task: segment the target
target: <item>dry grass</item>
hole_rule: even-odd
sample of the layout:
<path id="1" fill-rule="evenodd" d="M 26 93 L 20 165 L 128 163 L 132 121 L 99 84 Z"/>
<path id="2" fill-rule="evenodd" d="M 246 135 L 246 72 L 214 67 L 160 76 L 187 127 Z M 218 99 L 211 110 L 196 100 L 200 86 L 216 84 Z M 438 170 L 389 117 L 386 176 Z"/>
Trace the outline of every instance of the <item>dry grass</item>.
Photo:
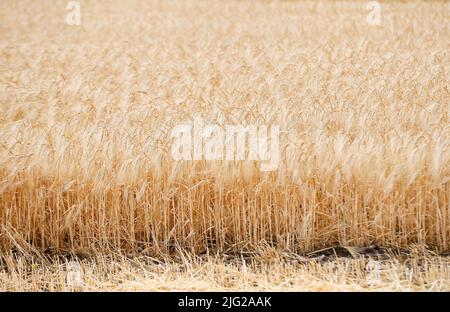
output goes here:
<path id="1" fill-rule="evenodd" d="M 2 259 L 3 266 L 0 270 L 0 291 L 164 291 L 386 291 L 450 291 L 450 260 L 428 254 L 418 254 L 405 258 L 400 257 L 377 260 L 373 258 L 339 258 L 326 261 L 305 258 L 294 254 L 280 253 L 273 250 L 267 250 L 253 259 L 231 258 L 220 255 L 199 257 L 185 254 L 174 259 L 139 257 L 131 259 L 123 256 L 99 256 L 93 259 L 77 260 L 65 258 L 54 258 L 50 264 L 36 259 L 32 261 L 28 258 L 13 256 L 7 256 Z"/>
<path id="2" fill-rule="evenodd" d="M 365 2 L 227 1 L 81 1 L 82 26 L 66 26 L 66 1 L 7 1 L 0 1 L 0 221 L 0 249 L 4 251 L 37 252 L 53 249 L 92 254 L 114 251 L 151 255 L 170 252 L 179 247 L 197 253 L 213 250 L 257 250 L 264 244 L 297 253 L 333 245 L 358 246 L 373 244 L 403 247 L 416 245 L 442 251 L 450 247 L 450 198 L 449 53 L 448 2 L 383 2 L 381 27 L 368 26 L 366 20 Z M 176 162 L 171 158 L 169 132 L 173 126 L 193 119 L 196 115 L 219 124 L 264 124 L 281 126 L 281 164 L 278 172 L 262 173 L 255 162 Z M 200 267 L 200 277 L 217 267 Z M 19 273 L 19 283 L 28 283 Z M 395 272 L 390 263 L 385 270 Z"/>

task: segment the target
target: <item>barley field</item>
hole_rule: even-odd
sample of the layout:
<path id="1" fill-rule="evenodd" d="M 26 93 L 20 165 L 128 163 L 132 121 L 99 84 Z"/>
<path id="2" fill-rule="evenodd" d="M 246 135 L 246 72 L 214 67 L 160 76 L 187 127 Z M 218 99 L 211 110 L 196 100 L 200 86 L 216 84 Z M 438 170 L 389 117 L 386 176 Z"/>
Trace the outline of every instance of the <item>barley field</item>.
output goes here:
<path id="1" fill-rule="evenodd" d="M 449 1 L 381 1 L 381 25 L 369 25 L 366 1 L 204 1 L 198 0 L 104 1 L 80 0 L 80 25 L 67 24 L 67 1 L 21 1 L 5 0 L 0 2 L 0 280 L 3 290 L 65 290 L 65 260 L 54 260 L 54 254 L 82 255 L 92 259 L 87 263 L 76 259 L 92 277 L 83 290 L 128 289 L 227 289 L 360 290 L 381 289 L 404 290 L 450 290 L 450 234 L 450 36 Z M 194 121 L 197 117 L 211 124 L 257 125 L 280 126 L 278 169 L 264 173 L 255 160 L 175 160 L 171 154 L 171 128 Z M 385 275 L 377 285 L 367 284 L 367 260 L 356 257 L 293 264 L 281 256 L 285 253 L 300 256 L 337 246 L 350 249 L 374 246 L 391 250 L 407 250 L 409 265 L 394 255 L 380 264 Z M 226 261 L 226 254 L 256 253 L 258 264 L 244 272 L 241 256 Z M 156 265 L 138 265 L 141 256 L 163 260 Z M 115 280 L 103 280 L 104 270 L 116 271 Z M 265 280 L 253 285 L 249 280 Z"/>

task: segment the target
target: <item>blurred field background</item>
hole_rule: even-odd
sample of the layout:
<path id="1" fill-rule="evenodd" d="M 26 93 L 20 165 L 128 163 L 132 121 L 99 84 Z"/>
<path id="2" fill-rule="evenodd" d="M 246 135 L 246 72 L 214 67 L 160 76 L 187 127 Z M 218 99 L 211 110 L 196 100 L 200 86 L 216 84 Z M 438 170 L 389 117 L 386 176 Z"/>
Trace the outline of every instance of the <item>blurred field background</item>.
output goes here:
<path id="1" fill-rule="evenodd" d="M 24 289 L 30 278 L 38 278 L 30 263 L 37 260 L 51 271 L 60 265 L 47 263 L 47 253 L 66 253 L 95 257 L 112 253 L 163 258 L 176 252 L 203 255 L 252 252 L 275 248 L 274 256 L 282 252 L 303 254 L 334 246 L 357 247 L 374 245 L 388 248 L 417 249 L 443 255 L 450 247 L 450 161 L 449 88 L 450 58 L 449 2 L 443 1 L 382 1 L 381 26 L 367 25 L 366 1 L 81 1 L 81 26 L 71 26 L 66 24 L 66 1 L 5 1 L 0 2 L 0 249 L 3 253 L 1 279 Z M 170 156 L 170 129 L 199 116 L 210 123 L 281 125 L 280 168 L 272 173 L 261 172 L 255 162 L 204 161 L 176 162 Z M 394 289 L 449 289 L 449 257 L 438 257 L 431 267 L 420 262 L 412 272 L 415 287 Z M 283 269 L 287 272 L 309 271 L 310 265 Z M 392 278 L 381 284 L 388 288 L 400 280 Z M 35 285 L 34 289 L 52 288 L 48 282 Z M 359 266 L 359 278 L 365 277 L 365 264 Z M 339 289 L 337 281 L 327 289 Z M 394 272 L 388 261 L 386 271 Z M 369 287 L 364 283 L 355 288 Z"/>

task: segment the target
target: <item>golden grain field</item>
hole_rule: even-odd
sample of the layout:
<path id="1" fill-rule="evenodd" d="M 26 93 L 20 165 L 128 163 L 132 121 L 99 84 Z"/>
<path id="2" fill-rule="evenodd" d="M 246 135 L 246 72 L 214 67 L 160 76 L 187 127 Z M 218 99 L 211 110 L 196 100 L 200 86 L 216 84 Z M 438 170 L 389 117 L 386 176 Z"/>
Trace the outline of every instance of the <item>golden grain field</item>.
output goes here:
<path id="1" fill-rule="evenodd" d="M 58 252 L 96 256 L 114 253 L 160 257 L 178 251 L 196 255 L 215 253 L 257 252 L 265 248 L 300 254 L 335 246 L 396 248 L 430 250 L 437 254 L 450 249 L 450 93 L 449 89 L 450 59 L 449 1 L 383 1 L 380 26 L 367 25 L 366 1 L 204 1 L 198 0 L 106 1 L 80 0 L 81 23 L 78 27 L 66 24 L 67 1 L 4 1 L 0 2 L 0 249 L 4 256 L 1 277 L 6 289 L 26 289 L 30 285 L 20 273 L 20 257 Z M 280 163 L 276 171 L 262 173 L 256 161 L 175 161 L 171 155 L 171 128 L 197 118 L 219 125 L 280 125 Z M 440 257 L 438 267 L 418 268 L 414 287 L 449 289 L 449 258 Z M 301 288 L 297 279 L 290 289 L 339 289 L 337 280 L 321 283 L 308 277 Z M 315 269 L 302 266 L 283 270 L 286 275 Z M 34 289 L 65 289 L 46 281 Z M 352 265 L 361 277 L 364 267 L 355 261 Z M 274 282 L 263 289 L 276 289 L 280 283 Z M 258 267 L 252 278 L 266 274 Z M 164 288 L 152 281 L 146 288 Z M 386 272 L 399 269 L 388 262 Z M 211 288 L 234 288 L 224 283 Z M 49 271 L 63 264 L 48 264 Z M 214 268 L 227 265 L 210 263 Z M 239 263 L 229 270 L 239 270 Z M 361 289 L 361 283 L 350 289 Z"/>

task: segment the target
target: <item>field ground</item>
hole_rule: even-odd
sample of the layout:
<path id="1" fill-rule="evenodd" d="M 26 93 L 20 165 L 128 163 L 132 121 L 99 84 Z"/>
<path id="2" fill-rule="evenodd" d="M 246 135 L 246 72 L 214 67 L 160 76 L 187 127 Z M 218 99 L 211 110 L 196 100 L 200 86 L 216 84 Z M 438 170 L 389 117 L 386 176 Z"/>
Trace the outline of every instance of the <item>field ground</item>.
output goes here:
<path id="1" fill-rule="evenodd" d="M 327 256 L 319 253 L 307 257 L 285 252 L 278 252 L 272 249 L 267 249 L 257 255 L 208 255 L 197 256 L 180 253 L 175 257 L 126 257 L 118 255 L 101 256 L 94 259 L 76 259 L 72 257 L 46 257 L 45 260 L 36 256 L 32 262 L 29 257 L 10 255 L 3 258 L 3 266 L 0 272 L 0 291 L 194 291 L 450 291 L 450 258 L 426 252 L 383 254 L 366 256 L 344 257 Z"/>
<path id="2" fill-rule="evenodd" d="M 1 0 L 0 9 L 0 289 L 4 290 L 169 290 L 173 289 L 362 290 L 450 290 L 448 251 L 450 247 L 450 92 L 449 1 L 381 1 L 381 25 L 367 25 L 366 1 L 196 1 L 80 0 L 81 26 L 67 25 L 67 1 L 25 1 Z M 258 161 L 175 161 L 171 155 L 171 128 L 201 117 L 206 123 L 219 124 L 280 126 L 280 162 L 276 171 L 260 172 Z M 365 250 L 369 245 L 408 251 L 406 255 L 394 253 L 378 261 L 355 257 L 355 250 Z M 335 250 L 349 253 L 345 257 L 307 260 L 297 257 L 334 246 L 345 246 Z M 78 266 L 82 284 L 67 285 L 74 275 L 67 267 Z M 84 255 L 71 263 L 67 254 Z M 257 255 L 246 260 L 241 254 Z"/>

